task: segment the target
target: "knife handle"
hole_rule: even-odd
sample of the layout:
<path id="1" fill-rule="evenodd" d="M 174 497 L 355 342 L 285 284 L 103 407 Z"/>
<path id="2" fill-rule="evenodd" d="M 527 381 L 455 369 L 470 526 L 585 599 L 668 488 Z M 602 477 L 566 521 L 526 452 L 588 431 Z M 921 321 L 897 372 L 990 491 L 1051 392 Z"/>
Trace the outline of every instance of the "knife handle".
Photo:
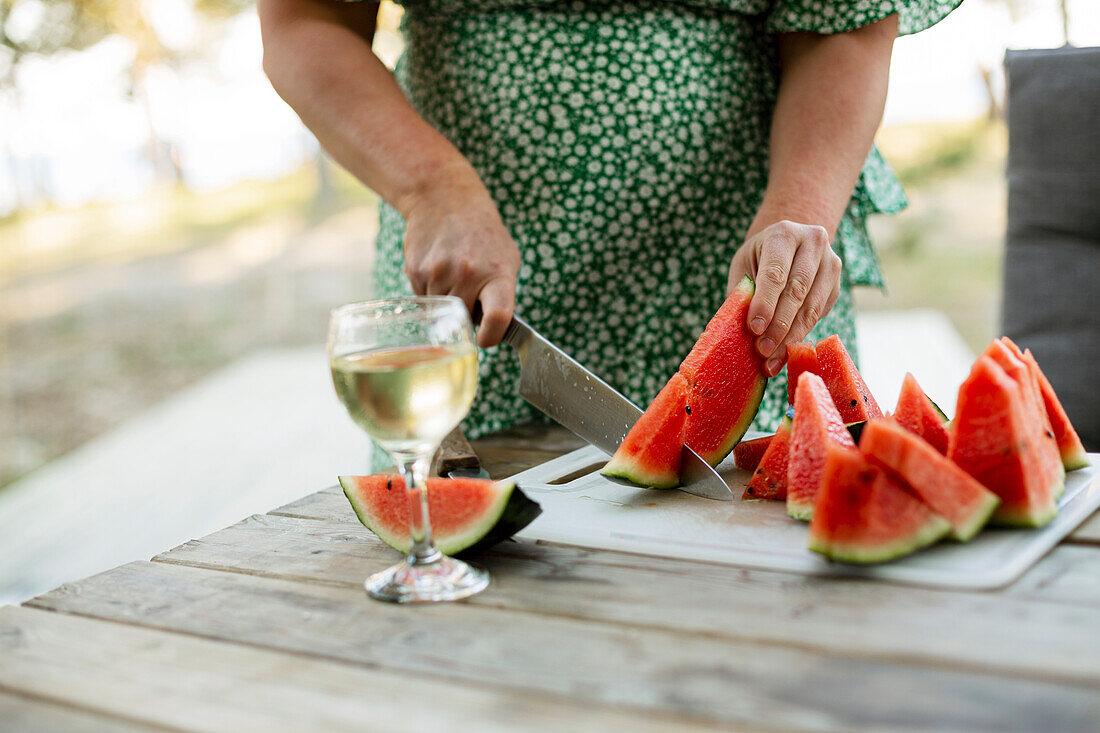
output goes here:
<path id="1" fill-rule="evenodd" d="M 476 470 L 480 468 L 480 461 L 464 434 L 461 427 L 457 427 L 444 438 L 436 455 L 432 475 L 439 476 L 444 476 L 457 469 L 471 469 Z"/>

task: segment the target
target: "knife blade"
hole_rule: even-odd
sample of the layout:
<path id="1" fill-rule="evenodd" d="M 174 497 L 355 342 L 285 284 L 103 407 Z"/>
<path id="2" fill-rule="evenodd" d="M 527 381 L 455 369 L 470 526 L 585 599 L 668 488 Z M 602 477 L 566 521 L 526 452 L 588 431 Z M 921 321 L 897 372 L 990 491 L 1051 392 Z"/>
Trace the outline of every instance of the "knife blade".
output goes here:
<path id="1" fill-rule="evenodd" d="M 524 399 L 549 417 L 611 456 L 642 413 L 641 409 L 575 360 L 536 332 L 518 316 L 514 316 L 502 340 L 515 350 L 520 362 L 519 392 Z M 680 490 L 710 499 L 733 500 L 733 494 L 719 474 L 692 450 L 684 446 Z"/>

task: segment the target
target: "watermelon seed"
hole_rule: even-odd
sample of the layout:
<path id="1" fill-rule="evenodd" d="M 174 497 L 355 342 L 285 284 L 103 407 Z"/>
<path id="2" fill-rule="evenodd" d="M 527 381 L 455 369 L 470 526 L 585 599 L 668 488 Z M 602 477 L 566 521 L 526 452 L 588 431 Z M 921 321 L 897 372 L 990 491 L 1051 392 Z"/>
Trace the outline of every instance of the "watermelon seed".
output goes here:
<path id="1" fill-rule="evenodd" d="M 763 473 L 763 469 L 762 468 L 758 468 L 756 471 L 756 474 L 761 474 Z"/>
<path id="2" fill-rule="evenodd" d="M 386 486 L 387 490 L 388 491 L 392 489 L 392 479 L 391 477 L 387 477 L 387 482 Z"/>
<path id="3" fill-rule="evenodd" d="M 746 490 L 749 495 L 754 494 L 754 489 L 751 487 L 746 487 L 748 488 Z"/>
<path id="4" fill-rule="evenodd" d="M 854 407 L 855 407 L 858 403 L 856 399 L 852 399 L 851 402 L 851 406 Z"/>
<path id="5" fill-rule="evenodd" d="M 1045 432 L 1047 436 L 1047 437 L 1054 438 L 1054 434 L 1049 430 L 1046 430 Z"/>
<path id="6" fill-rule="evenodd" d="M 690 405 L 685 405 L 685 408 L 686 414 L 690 416 L 691 414 L 691 410 Z"/>

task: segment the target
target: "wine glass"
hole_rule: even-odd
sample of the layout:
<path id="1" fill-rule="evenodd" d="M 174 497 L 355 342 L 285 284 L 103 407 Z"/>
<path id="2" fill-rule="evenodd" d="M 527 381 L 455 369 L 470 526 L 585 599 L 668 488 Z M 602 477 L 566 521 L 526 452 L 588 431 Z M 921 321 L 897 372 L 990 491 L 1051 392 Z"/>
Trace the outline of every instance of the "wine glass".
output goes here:
<path id="1" fill-rule="evenodd" d="M 478 362 L 472 326 L 463 302 L 454 296 L 410 297 L 370 301 L 342 306 L 331 312 L 327 344 L 331 370 L 336 391 L 354 421 L 391 455 L 406 485 L 409 505 L 411 547 L 404 562 L 368 577 L 364 585 L 369 595 L 377 599 L 401 603 L 458 600 L 482 591 L 489 583 L 488 572 L 441 553 L 433 545 L 426 482 L 432 458 L 441 441 L 468 412 L 476 391 Z"/>

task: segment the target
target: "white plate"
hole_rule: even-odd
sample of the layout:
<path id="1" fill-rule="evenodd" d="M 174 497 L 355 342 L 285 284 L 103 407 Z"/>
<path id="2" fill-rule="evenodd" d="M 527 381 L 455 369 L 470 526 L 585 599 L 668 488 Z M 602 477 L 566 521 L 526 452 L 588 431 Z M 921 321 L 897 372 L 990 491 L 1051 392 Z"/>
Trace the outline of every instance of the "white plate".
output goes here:
<path id="1" fill-rule="evenodd" d="M 737 498 L 732 503 L 708 500 L 677 491 L 637 489 L 615 483 L 599 475 L 597 468 L 558 486 L 550 483 L 607 460 L 606 454 L 591 445 L 518 474 L 512 478 L 545 509 L 542 515 L 518 537 L 595 548 L 821 576 L 840 575 L 882 579 L 914 585 L 952 588 L 991 589 L 1010 584 L 1100 507 L 1100 454 L 1090 454 L 1090 467 L 1067 474 L 1066 490 L 1059 503 L 1059 514 L 1049 525 L 1038 529 L 986 528 L 967 544 L 946 541 L 902 559 L 875 566 L 857 566 L 831 562 L 806 549 L 807 525 L 789 518 L 781 501 L 743 501 L 739 498 L 751 475 L 734 467 L 731 457 L 718 468 Z"/>

